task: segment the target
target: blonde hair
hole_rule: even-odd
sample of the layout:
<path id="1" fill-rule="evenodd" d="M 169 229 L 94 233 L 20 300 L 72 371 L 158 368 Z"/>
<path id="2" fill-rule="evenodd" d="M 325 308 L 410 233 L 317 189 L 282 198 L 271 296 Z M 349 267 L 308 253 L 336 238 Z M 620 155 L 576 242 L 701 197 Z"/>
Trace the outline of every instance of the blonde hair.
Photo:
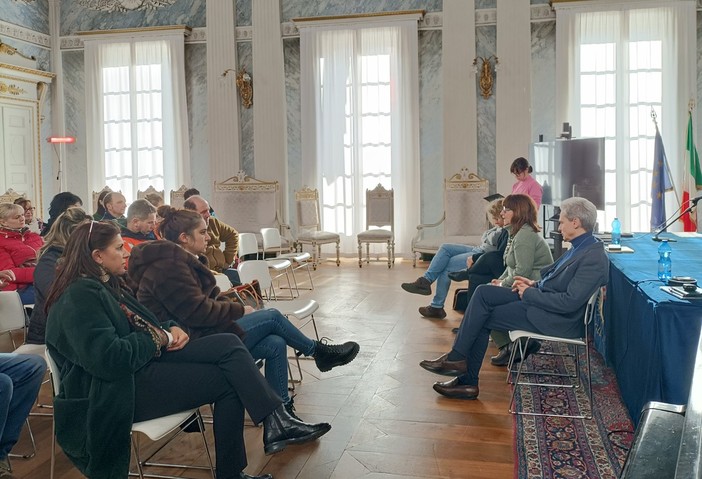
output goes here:
<path id="1" fill-rule="evenodd" d="M 38 255 L 39 257 L 45 253 L 50 247 L 58 247 L 63 249 L 67 243 L 69 238 L 75 227 L 87 221 L 92 219 L 81 207 L 71 207 L 59 215 L 44 238 L 44 244 L 40 249 Z"/>
<path id="2" fill-rule="evenodd" d="M 9 203 L 0 203 L 0 220 L 4 220 L 11 215 L 13 211 L 17 211 L 24 214 L 24 208 L 20 205 L 7 202 Z"/>

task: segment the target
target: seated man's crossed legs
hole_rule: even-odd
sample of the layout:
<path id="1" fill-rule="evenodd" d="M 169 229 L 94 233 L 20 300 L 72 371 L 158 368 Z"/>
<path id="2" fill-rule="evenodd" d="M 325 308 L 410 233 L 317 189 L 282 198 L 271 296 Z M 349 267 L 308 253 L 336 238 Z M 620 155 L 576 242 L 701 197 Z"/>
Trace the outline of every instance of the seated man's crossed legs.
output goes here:
<path id="1" fill-rule="evenodd" d="M 476 252 L 475 247 L 461 244 L 442 244 L 423 276 L 411 283 L 405 283 L 401 285 L 404 290 L 414 294 L 431 295 L 431 284 L 436 281 L 436 291 L 430 306 L 420 307 L 419 311 L 422 316 L 429 318 L 444 319 L 446 315 L 444 305 L 452 280 L 448 277 L 448 273 L 463 270 L 467 267 L 467 260 Z"/>
<path id="2" fill-rule="evenodd" d="M 526 304 L 521 301 L 519 295 L 507 288 L 489 285 L 482 285 L 477 288 L 469 305 L 451 351 L 434 360 L 421 361 L 420 366 L 434 373 L 456 377 L 449 381 L 435 383 L 433 387 L 439 393 L 449 398 L 476 399 L 479 393 L 478 380 L 481 366 L 486 350 L 491 329 L 505 331 L 519 329 L 540 330 L 526 318 Z"/>

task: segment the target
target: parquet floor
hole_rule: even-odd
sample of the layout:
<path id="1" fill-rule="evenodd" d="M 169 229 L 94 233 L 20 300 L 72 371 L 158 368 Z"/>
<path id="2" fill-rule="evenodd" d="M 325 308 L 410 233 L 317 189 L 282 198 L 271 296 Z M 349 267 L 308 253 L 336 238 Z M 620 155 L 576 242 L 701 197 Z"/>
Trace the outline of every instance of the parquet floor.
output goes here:
<path id="1" fill-rule="evenodd" d="M 333 429 L 316 443 L 294 447 L 272 456 L 263 455 L 261 428 L 247 427 L 248 473 L 269 472 L 277 479 L 300 479 L 508 478 L 513 476 L 513 429 L 511 416 L 507 413 L 509 388 L 505 383 L 505 369 L 489 365 L 489 355 L 496 353 L 493 345 L 489 348 L 481 375 L 481 396 L 477 401 L 448 400 L 436 394 L 431 387 L 434 381 L 445 380 L 418 367 L 419 360 L 435 357 L 449 350 L 454 337 L 450 328 L 458 326 L 461 317 L 447 306 L 448 319 L 435 321 L 422 319 L 416 309 L 429 303 L 430 298 L 405 293 L 399 283 L 416 279 L 428 264 L 413 269 L 410 261 L 399 259 L 391 270 L 381 261 L 359 269 L 356 261 L 349 258 L 338 269 L 331 261 L 322 265 L 314 274 L 315 290 L 303 294 L 321 303 L 316 317 L 321 334 L 337 341 L 354 340 L 360 343 L 361 350 L 354 363 L 321 374 L 311 361 L 302 361 L 304 380 L 297 388 L 295 401 L 298 413 L 306 421 L 328 421 Z M 14 459 L 12 463 L 17 478 L 47 479 L 50 472 L 51 418 L 31 417 L 31 423 L 38 441 L 38 454 L 30 460 Z M 198 435 L 185 433 L 160 453 L 161 458 L 195 462 L 204 460 Z M 82 477 L 59 452 L 55 479 L 72 479 Z M 176 476 L 209 477 L 202 472 L 176 470 Z M 28 442 L 24 434 L 15 451 L 26 450 Z M 41 393 L 45 401 L 50 400 L 50 387 Z M 304 330 L 313 335 L 310 324 Z"/>

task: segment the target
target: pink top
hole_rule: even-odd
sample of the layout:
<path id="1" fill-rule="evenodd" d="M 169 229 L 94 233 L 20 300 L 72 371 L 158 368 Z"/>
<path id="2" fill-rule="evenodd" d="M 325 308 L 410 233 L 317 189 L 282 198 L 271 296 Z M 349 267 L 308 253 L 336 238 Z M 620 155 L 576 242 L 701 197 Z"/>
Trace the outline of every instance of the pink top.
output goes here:
<path id="1" fill-rule="evenodd" d="M 540 208 L 542 197 L 543 191 L 541 186 L 533 177 L 529 175 L 526 179 L 522 181 L 518 181 L 513 184 L 512 190 L 512 194 L 524 194 L 532 198 L 536 204 L 538 210 L 539 206 Z"/>

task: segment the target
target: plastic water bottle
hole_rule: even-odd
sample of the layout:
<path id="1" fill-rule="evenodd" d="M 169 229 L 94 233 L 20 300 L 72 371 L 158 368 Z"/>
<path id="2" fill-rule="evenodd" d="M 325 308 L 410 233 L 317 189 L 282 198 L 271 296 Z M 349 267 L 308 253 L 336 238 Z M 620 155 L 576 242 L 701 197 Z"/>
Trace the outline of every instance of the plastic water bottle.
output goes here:
<path id="1" fill-rule="evenodd" d="M 659 256 L 658 263 L 658 278 L 665 283 L 666 283 L 671 279 L 672 275 L 672 265 L 671 256 L 672 250 L 668 242 L 665 238 L 661 243 L 658 249 Z"/>
<path id="2" fill-rule="evenodd" d="M 615 217 L 612 223 L 611 240 L 611 245 L 621 245 L 621 224 L 619 219 Z"/>

